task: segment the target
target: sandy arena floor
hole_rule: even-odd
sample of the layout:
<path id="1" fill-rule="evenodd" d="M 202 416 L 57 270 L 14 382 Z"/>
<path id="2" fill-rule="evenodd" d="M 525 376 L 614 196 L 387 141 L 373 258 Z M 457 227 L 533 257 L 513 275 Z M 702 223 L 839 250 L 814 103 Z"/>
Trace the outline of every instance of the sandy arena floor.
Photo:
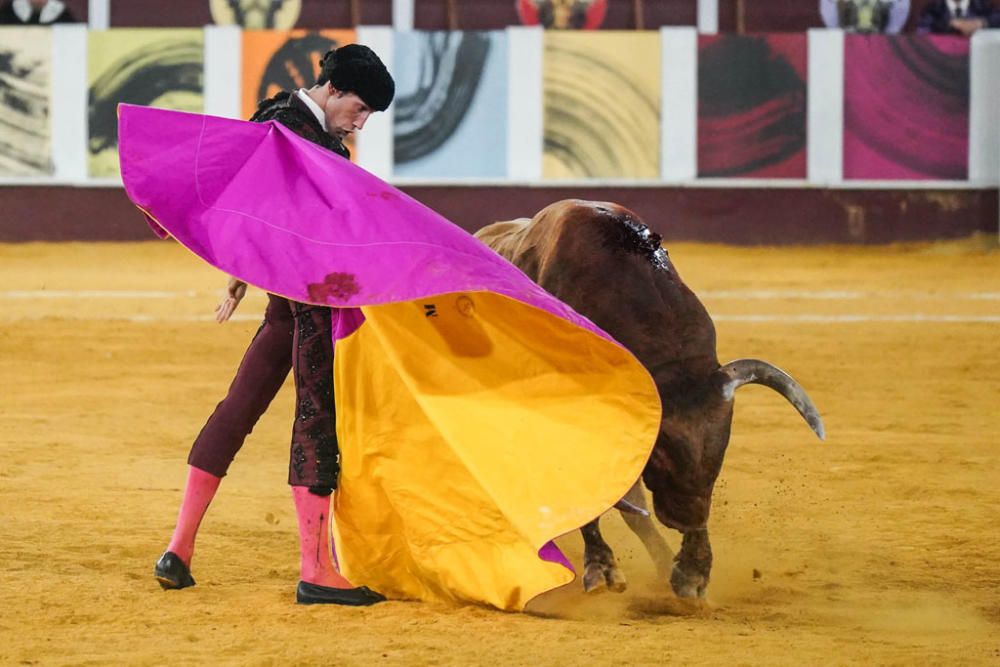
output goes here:
<path id="1" fill-rule="evenodd" d="M 211 316 L 225 279 L 173 243 L 0 245 L 0 664 L 188 664 L 192 663 L 406 665 L 1000 664 L 1000 255 L 993 240 L 889 248 L 739 249 L 684 244 L 669 248 L 679 270 L 717 318 L 721 359 L 762 357 L 790 371 L 810 393 L 825 419 L 829 440 L 821 444 L 781 397 L 759 386 L 740 390 L 731 447 L 717 488 L 711 525 L 716 561 L 707 604 L 691 607 L 673 599 L 618 516 L 606 518 L 604 526 L 632 584 L 626 593 L 585 596 L 576 583 L 534 602 L 534 614 L 504 614 L 484 608 L 393 602 L 364 610 L 296 606 L 297 534 L 286 474 L 291 395 L 288 386 L 252 435 L 205 520 L 193 569 L 197 588 L 163 593 L 151 576 L 152 565 L 168 541 L 180 497 L 188 446 L 229 382 L 263 308 L 263 296 L 254 292 L 240 307 L 241 320 L 217 326 Z M 578 563 L 582 543 L 574 534 L 561 542 Z"/>

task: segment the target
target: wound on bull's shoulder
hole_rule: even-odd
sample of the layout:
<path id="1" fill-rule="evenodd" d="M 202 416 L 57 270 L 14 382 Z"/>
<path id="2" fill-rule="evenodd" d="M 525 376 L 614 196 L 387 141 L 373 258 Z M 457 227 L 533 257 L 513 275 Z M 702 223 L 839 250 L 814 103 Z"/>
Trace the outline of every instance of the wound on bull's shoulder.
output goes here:
<path id="1" fill-rule="evenodd" d="M 646 225 L 639 222 L 630 216 L 626 215 L 616 219 L 622 231 L 621 239 L 623 247 L 626 251 L 642 255 L 648 259 L 656 270 L 669 271 L 669 263 L 667 251 L 662 247 L 662 237 L 649 229 Z"/>

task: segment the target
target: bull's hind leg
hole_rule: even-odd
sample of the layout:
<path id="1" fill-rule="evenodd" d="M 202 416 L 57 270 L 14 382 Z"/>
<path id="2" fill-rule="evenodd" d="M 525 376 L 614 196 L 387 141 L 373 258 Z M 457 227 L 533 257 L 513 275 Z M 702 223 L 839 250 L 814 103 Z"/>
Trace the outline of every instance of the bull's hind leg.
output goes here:
<path id="1" fill-rule="evenodd" d="M 599 518 L 586 525 L 581 529 L 584 541 L 584 570 L 583 583 L 585 592 L 597 592 L 606 586 L 610 590 L 616 592 L 623 592 L 627 586 L 626 580 L 617 565 L 613 552 L 604 540 L 599 531 Z"/>
<path id="2" fill-rule="evenodd" d="M 657 572 L 658 579 L 665 582 L 669 580 L 673 564 L 674 555 L 664 538 L 656 528 L 651 516 L 645 516 L 625 511 L 620 511 L 626 524 L 640 539 L 655 565 Z M 625 496 L 626 501 L 644 510 L 648 510 L 641 484 L 638 480 Z"/>

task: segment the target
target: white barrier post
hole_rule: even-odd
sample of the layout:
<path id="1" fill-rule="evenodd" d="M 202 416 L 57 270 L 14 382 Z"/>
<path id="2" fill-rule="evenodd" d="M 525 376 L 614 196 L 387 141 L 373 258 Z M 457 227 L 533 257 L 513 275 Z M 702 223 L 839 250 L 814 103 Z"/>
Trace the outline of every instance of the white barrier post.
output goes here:
<path id="1" fill-rule="evenodd" d="M 414 0 L 392 0 L 392 23 L 394 31 L 408 31 L 413 30 L 414 22 Z"/>
<path id="2" fill-rule="evenodd" d="M 56 103 L 50 105 L 51 146 L 55 180 L 63 182 L 82 182 L 88 178 L 88 156 L 87 152 L 88 128 L 87 26 L 82 24 L 57 24 L 52 27 L 52 68 L 50 81 Z"/>
<path id="3" fill-rule="evenodd" d="M 688 27 L 664 27 L 660 29 L 661 43 L 661 179 L 670 182 L 682 182 L 694 180 L 697 176 L 697 53 L 698 35 L 696 29 Z"/>
<path id="4" fill-rule="evenodd" d="M 519 181 L 537 181 L 541 179 L 544 142 L 543 64 L 544 52 L 543 30 L 539 27 L 518 27 L 507 27 L 508 50 L 508 71 L 507 170 L 508 179 Z"/>
<path id="5" fill-rule="evenodd" d="M 237 25 L 217 26 L 204 27 L 204 110 L 206 114 L 230 118 L 241 118 L 241 45 L 242 31 Z"/>
<path id="6" fill-rule="evenodd" d="M 110 28 L 110 0 L 89 0 L 88 7 L 88 25 L 91 30 L 104 30 Z"/>
<path id="7" fill-rule="evenodd" d="M 969 154 L 968 175 L 969 181 L 990 187 L 995 186 L 1000 187 L 1000 35 L 1000 31 L 980 30 L 973 34 L 970 46 L 970 81 Z M 1000 234 L 1000 209 L 998 209 L 998 234 Z"/>
<path id="8" fill-rule="evenodd" d="M 702 34 L 714 34 L 718 33 L 718 27 L 719 5 L 718 0 L 698 0 L 697 7 L 697 24 L 698 32 Z"/>
<path id="9" fill-rule="evenodd" d="M 384 180 L 390 179 L 392 175 L 394 142 L 393 137 L 394 128 L 392 106 L 384 112 L 373 114 L 366 123 L 364 130 L 357 135 L 358 164 L 376 176 Z M 375 52 L 391 72 L 393 66 L 394 44 L 394 32 L 390 26 L 361 26 L 357 27 L 357 42 L 369 47 Z"/>
<path id="10" fill-rule="evenodd" d="M 811 184 L 828 186 L 843 183 L 844 63 L 844 32 L 836 29 L 810 29 L 808 34 L 807 165 L 807 179 Z"/>

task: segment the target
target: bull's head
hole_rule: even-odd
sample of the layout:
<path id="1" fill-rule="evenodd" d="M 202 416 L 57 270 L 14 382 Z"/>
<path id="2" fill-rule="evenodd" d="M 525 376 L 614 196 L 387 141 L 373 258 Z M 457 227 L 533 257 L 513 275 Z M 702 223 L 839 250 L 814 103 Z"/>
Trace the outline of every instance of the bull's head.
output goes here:
<path id="1" fill-rule="evenodd" d="M 675 387 L 672 400 L 670 392 L 664 395 L 664 417 L 653 453 L 643 473 L 643 481 L 651 492 L 656 517 L 661 523 L 684 534 L 681 551 L 677 556 L 671 582 L 676 593 L 683 597 L 702 596 L 707 586 L 712 557 L 707 531 L 712 494 L 728 444 L 732 420 L 734 391 L 740 386 L 753 383 L 768 386 L 784 396 L 797 410 L 821 440 L 825 437 L 824 427 L 818 412 L 805 392 L 791 376 L 765 361 L 744 359 L 729 363 L 709 374 L 706 380 L 685 379 L 682 391 Z"/>

